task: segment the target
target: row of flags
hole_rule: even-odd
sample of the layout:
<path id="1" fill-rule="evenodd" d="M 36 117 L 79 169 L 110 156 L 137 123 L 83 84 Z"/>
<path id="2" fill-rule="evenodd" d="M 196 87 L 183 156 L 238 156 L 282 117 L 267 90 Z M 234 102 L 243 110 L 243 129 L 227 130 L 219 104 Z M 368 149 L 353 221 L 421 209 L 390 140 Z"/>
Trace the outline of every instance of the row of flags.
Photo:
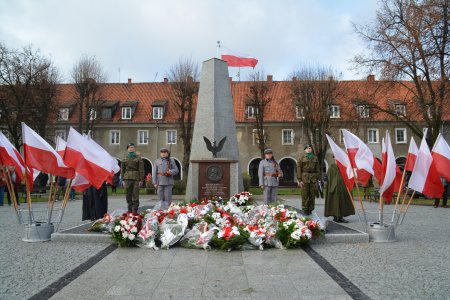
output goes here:
<path id="1" fill-rule="evenodd" d="M 336 161 L 338 167 L 346 185 L 350 192 L 355 184 L 355 175 L 358 182 L 364 185 L 369 181 L 370 176 L 374 176 L 380 184 L 380 195 L 385 199 L 386 203 L 390 203 L 393 197 L 393 193 L 402 189 L 402 174 L 396 163 L 389 133 L 388 130 L 382 144 L 382 159 L 380 163 L 366 144 L 355 135 L 347 130 L 343 130 L 343 137 L 346 151 L 337 146 L 331 137 L 327 135 L 327 139 Z M 431 152 L 429 149 L 425 138 L 425 134 L 418 149 L 412 137 L 406 159 L 405 170 L 412 172 L 408 184 L 408 188 L 432 198 L 441 198 L 443 191 L 443 186 L 440 178 L 443 177 L 450 182 L 450 147 L 440 133 Z"/>
<path id="2" fill-rule="evenodd" d="M 23 158 L 19 152 L 4 135 L 0 131 L 0 163 L 3 165 L 9 165 L 14 166 L 17 175 L 21 180 L 26 176 L 29 189 L 32 190 L 35 170 L 57 176 L 72 179 L 72 188 L 78 191 L 82 191 L 91 185 L 99 189 L 104 181 L 112 182 L 112 178 L 120 169 L 117 160 L 111 156 L 108 152 L 88 136 L 83 136 L 74 129 L 70 128 L 67 142 L 60 138 L 58 138 L 56 150 L 46 141 L 28 126 L 22 122 L 22 132 L 24 151 Z"/>

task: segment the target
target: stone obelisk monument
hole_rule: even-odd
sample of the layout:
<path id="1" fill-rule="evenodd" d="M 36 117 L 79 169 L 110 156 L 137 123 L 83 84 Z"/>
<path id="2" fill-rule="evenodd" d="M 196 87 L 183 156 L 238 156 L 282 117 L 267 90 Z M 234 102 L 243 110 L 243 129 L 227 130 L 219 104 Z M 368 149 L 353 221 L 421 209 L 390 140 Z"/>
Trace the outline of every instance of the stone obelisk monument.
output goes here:
<path id="1" fill-rule="evenodd" d="M 207 196 L 220 196 L 225 199 L 243 190 L 243 185 L 241 169 L 239 162 L 239 152 L 237 142 L 235 118 L 227 65 L 225 61 L 215 58 L 203 62 L 195 119 L 186 194 L 186 200 L 198 199 Z"/>

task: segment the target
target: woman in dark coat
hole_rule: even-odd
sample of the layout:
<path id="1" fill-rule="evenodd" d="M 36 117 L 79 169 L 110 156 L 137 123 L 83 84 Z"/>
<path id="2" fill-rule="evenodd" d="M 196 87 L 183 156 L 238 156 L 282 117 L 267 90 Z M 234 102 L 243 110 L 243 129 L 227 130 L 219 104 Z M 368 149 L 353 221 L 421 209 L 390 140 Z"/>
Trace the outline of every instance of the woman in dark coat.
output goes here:
<path id="1" fill-rule="evenodd" d="M 326 217 L 333 216 L 335 222 L 346 223 L 349 222 L 342 217 L 344 217 L 355 214 L 354 206 L 348 192 L 343 179 L 336 164 L 332 164 L 329 168 L 327 175 L 327 190 L 325 196 L 325 207 L 324 214 Z"/>
<path id="2" fill-rule="evenodd" d="M 96 189 L 95 187 L 91 186 L 83 192 L 82 216 L 82 220 L 92 220 L 92 221 L 103 218 L 108 209 L 108 202 L 107 187 L 105 181 L 100 188 Z"/>

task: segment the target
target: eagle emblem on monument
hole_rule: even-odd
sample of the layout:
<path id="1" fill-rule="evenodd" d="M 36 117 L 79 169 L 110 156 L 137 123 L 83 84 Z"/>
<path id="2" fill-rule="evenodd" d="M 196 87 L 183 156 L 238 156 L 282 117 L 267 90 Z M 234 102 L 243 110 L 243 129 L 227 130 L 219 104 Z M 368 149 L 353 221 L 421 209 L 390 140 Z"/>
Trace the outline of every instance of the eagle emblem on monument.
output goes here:
<path id="1" fill-rule="evenodd" d="M 212 152 L 213 156 L 213 158 L 217 158 L 217 153 L 218 153 L 222 150 L 226 140 L 226 136 L 222 138 L 218 144 L 217 146 L 216 142 L 215 140 L 212 144 L 211 142 L 207 137 L 203 136 L 206 146 L 208 150 L 208 151 Z"/>

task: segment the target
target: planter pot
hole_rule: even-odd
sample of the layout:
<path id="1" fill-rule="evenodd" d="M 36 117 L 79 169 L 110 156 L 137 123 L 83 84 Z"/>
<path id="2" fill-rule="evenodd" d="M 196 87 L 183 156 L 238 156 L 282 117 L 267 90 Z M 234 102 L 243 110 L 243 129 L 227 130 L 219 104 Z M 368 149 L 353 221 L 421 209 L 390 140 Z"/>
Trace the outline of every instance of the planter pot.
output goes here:
<path id="1" fill-rule="evenodd" d="M 37 222 L 33 224 L 26 224 L 25 227 L 25 232 L 24 237 L 21 239 L 26 242 L 39 242 L 48 241 L 51 239 L 51 235 L 54 231 L 54 226 L 55 225 L 42 222 Z"/>

